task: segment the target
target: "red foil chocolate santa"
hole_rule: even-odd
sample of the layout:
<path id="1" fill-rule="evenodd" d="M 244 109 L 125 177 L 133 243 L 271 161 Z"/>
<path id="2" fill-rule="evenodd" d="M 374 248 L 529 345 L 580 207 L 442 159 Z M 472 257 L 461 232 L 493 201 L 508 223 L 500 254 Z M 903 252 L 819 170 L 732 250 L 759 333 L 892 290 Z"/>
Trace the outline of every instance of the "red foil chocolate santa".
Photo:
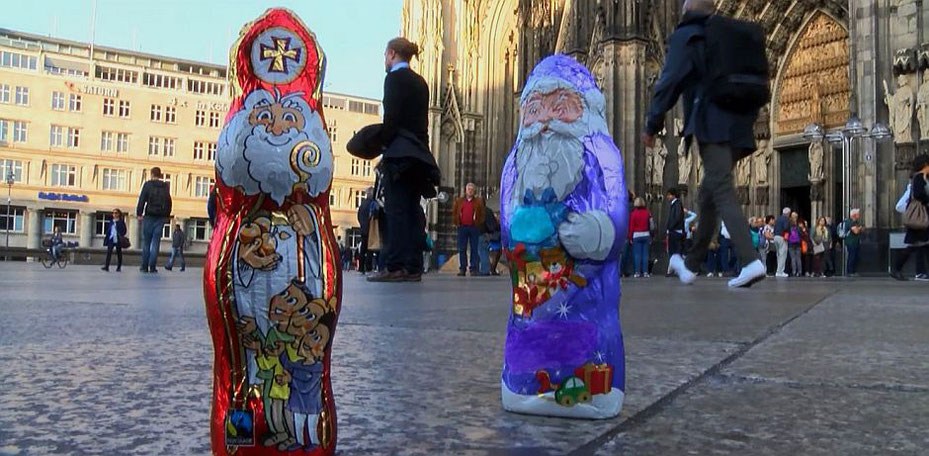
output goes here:
<path id="1" fill-rule="evenodd" d="M 316 38 L 292 11 L 272 9 L 244 27 L 230 54 L 230 82 L 234 98 L 219 140 L 216 162 L 216 199 L 217 215 L 204 273 L 204 296 L 215 352 L 211 422 L 211 446 L 215 455 L 334 454 L 336 441 L 336 415 L 330 380 L 331 345 L 340 309 L 341 281 L 337 244 L 333 234 L 328 204 L 334 161 L 320 103 L 326 59 Z"/>

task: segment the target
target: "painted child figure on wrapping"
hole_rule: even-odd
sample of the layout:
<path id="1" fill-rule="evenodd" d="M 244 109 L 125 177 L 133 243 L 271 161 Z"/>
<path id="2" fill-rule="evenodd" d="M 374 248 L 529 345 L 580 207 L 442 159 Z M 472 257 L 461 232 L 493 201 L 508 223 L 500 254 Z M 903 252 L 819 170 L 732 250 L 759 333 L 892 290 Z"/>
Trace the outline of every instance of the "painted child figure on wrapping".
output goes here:
<path id="1" fill-rule="evenodd" d="M 627 207 L 622 158 L 609 133 L 604 114 L 605 100 L 587 69 L 569 56 L 555 55 L 540 61 L 529 77 L 521 96 L 520 125 L 517 141 L 504 166 L 501 188 L 501 221 L 505 251 L 510 262 L 513 291 L 505 350 L 502 383 L 503 402 L 505 409 L 523 413 L 586 418 L 605 418 L 618 415 L 624 396 L 624 353 L 618 313 L 620 292 L 618 262 L 626 232 Z"/>

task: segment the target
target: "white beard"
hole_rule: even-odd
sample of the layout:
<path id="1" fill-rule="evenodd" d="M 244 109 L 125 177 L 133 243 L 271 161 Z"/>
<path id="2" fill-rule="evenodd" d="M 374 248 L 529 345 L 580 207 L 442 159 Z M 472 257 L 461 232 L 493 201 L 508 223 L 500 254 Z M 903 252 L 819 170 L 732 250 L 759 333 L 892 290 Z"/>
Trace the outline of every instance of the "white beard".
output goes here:
<path id="1" fill-rule="evenodd" d="M 223 182 L 228 186 L 240 188 L 247 195 L 267 194 L 280 205 L 293 192 L 295 185 L 300 182 L 300 176 L 294 171 L 291 157 L 294 146 L 303 141 L 313 142 L 319 149 L 319 161 L 312 169 L 300 170 L 308 174 L 304 180 L 309 196 L 316 196 L 328 189 L 332 176 L 333 159 L 329 141 L 318 114 L 312 113 L 306 116 L 306 129 L 291 128 L 278 136 L 269 133 L 264 125 L 251 126 L 248 122 L 248 110 L 242 110 L 233 117 L 221 133 L 217 154 L 216 168 Z"/>
<path id="2" fill-rule="evenodd" d="M 546 189 L 551 188 L 559 201 L 563 201 L 575 188 L 582 178 L 582 172 L 585 165 L 584 154 L 584 144 L 581 139 L 586 132 L 580 122 L 569 124 L 553 120 L 549 125 L 552 133 L 541 134 L 541 124 L 524 127 L 520 134 L 520 142 L 517 149 L 516 166 L 519 173 L 513 194 L 514 202 L 520 205 L 527 190 L 531 190 L 538 200 Z"/>

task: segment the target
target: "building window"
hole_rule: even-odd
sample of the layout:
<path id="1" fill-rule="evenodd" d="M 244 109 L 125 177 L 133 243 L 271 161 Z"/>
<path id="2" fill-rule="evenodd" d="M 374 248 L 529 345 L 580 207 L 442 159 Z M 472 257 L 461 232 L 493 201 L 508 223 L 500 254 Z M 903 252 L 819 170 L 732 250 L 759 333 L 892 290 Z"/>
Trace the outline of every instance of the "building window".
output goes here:
<path id="1" fill-rule="evenodd" d="M 63 147 L 64 143 L 64 135 L 65 127 L 54 125 L 52 125 L 50 131 L 50 147 Z"/>
<path id="2" fill-rule="evenodd" d="M 208 241 L 210 236 L 210 231 L 207 219 L 191 218 L 188 223 L 188 238 L 195 241 Z"/>
<path id="3" fill-rule="evenodd" d="M 161 122 L 162 120 L 162 107 L 159 105 L 152 104 L 154 105 L 151 105 L 151 121 L 157 122 Z"/>
<path id="4" fill-rule="evenodd" d="M 356 209 L 360 207 L 366 196 L 366 191 L 364 190 L 355 190 L 354 193 L 354 208 Z"/>
<path id="5" fill-rule="evenodd" d="M 23 106 L 29 106 L 29 88 L 22 86 L 17 86 L 15 90 L 15 104 Z"/>
<path id="6" fill-rule="evenodd" d="M 360 228 L 351 228 L 347 230 L 347 245 L 352 249 L 360 248 L 362 237 Z"/>
<path id="7" fill-rule="evenodd" d="M 175 154 L 175 138 L 162 138 L 163 142 L 163 155 L 166 157 L 173 157 Z"/>
<path id="8" fill-rule="evenodd" d="M 127 70 L 119 68 L 114 68 L 97 65 L 95 74 L 97 79 L 115 82 L 122 82 L 134 84 L 138 81 L 138 71 Z"/>
<path id="9" fill-rule="evenodd" d="M 349 111 L 354 112 L 363 113 L 364 111 L 364 103 L 359 101 L 351 100 L 349 100 Z"/>
<path id="10" fill-rule="evenodd" d="M 172 124 L 176 123 L 176 108 L 171 106 L 167 106 L 169 107 L 165 107 L 165 122 L 168 123 Z"/>
<path id="11" fill-rule="evenodd" d="M 337 127 L 333 125 L 327 127 L 327 131 L 331 142 L 336 142 L 338 141 L 337 136 Z"/>
<path id="12" fill-rule="evenodd" d="M 170 194 L 174 194 L 173 187 L 173 175 L 169 173 L 163 173 L 162 177 L 162 181 L 166 182 L 168 185 Z"/>
<path id="13" fill-rule="evenodd" d="M 345 105 L 346 99 L 335 97 L 327 96 L 323 96 L 323 105 L 325 108 L 343 110 L 345 109 Z"/>
<path id="14" fill-rule="evenodd" d="M 150 137 L 149 148 L 149 156 L 156 156 L 160 154 L 160 138 L 156 137 Z"/>
<path id="15" fill-rule="evenodd" d="M 222 96 L 224 91 L 224 85 L 220 83 L 211 82 L 188 79 L 188 91 L 193 93 L 213 95 Z"/>
<path id="16" fill-rule="evenodd" d="M 198 141 L 194 141 L 194 151 L 193 156 L 195 160 L 199 160 L 214 161 L 217 148 L 217 143 Z"/>
<path id="17" fill-rule="evenodd" d="M 161 239 L 165 240 L 169 240 L 172 239 L 173 224 L 169 223 L 165 223 L 163 226 L 162 230 Z"/>
<path id="18" fill-rule="evenodd" d="M 0 142 L 5 142 L 8 140 L 9 128 L 10 121 L 0 119 Z"/>
<path id="19" fill-rule="evenodd" d="M 25 208 L 21 207 L 9 207 L 5 206 L 0 206 L 0 231 L 5 232 L 8 230 L 14 232 L 24 232 L 23 220 L 24 221 Z M 8 209 L 9 211 L 9 217 L 8 214 Z"/>
<path id="20" fill-rule="evenodd" d="M 153 87 L 169 89 L 177 89 L 180 85 L 181 78 L 149 73 L 143 73 L 143 84 L 150 87 Z"/>
<path id="21" fill-rule="evenodd" d="M 80 129 L 72 127 L 67 128 L 68 140 L 68 148 L 78 148 L 80 145 Z"/>
<path id="22" fill-rule="evenodd" d="M 208 197 L 210 191 L 214 183 L 214 179 L 209 177 L 203 176 L 197 176 L 195 179 L 195 197 L 202 198 Z"/>
<path id="23" fill-rule="evenodd" d="M 80 129 L 72 127 L 67 127 L 52 125 L 50 132 L 50 147 L 59 147 L 78 148 L 80 144 Z"/>
<path id="24" fill-rule="evenodd" d="M 129 153 L 129 133 L 117 133 L 116 138 L 117 136 L 116 149 L 117 153 Z"/>
<path id="25" fill-rule="evenodd" d="M 72 187 L 76 185 L 76 166 L 72 165 L 53 164 L 51 170 L 51 186 L 62 187 Z"/>
<path id="26" fill-rule="evenodd" d="M 372 164 L 370 160 L 365 160 L 363 163 L 362 175 L 365 177 L 370 177 L 372 174 Z"/>
<path id="27" fill-rule="evenodd" d="M 352 158 L 351 163 L 351 175 L 354 176 L 360 176 L 361 174 L 361 161 L 360 159 Z"/>
<path id="28" fill-rule="evenodd" d="M 11 89 L 9 85 L 5 84 L 0 84 L 0 103 L 11 103 Z"/>
<path id="29" fill-rule="evenodd" d="M 0 51 L 0 66 L 6 67 L 36 70 L 37 66 L 37 57 L 8 51 Z"/>
<path id="30" fill-rule="evenodd" d="M 46 211 L 44 219 L 44 230 L 45 234 L 52 234 L 56 226 L 61 230 L 62 234 L 76 234 L 76 229 L 77 211 L 55 210 L 53 211 Z"/>
<path id="31" fill-rule="evenodd" d="M 369 103 L 365 103 L 364 106 L 364 114 L 378 115 L 379 113 L 379 106 L 376 104 Z"/>
<path id="32" fill-rule="evenodd" d="M 209 115 L 209 126 L 212 128 L 219 128 L 220 126 L 220 113 L 218 112 L 210 112 Z"/>
<path id="33" fill-rule="evenodd" d="M 195 125 L 198 126 L 204 126 L 205 124 L 205 115 L 206 117 L 205 111 L 199 110 L 197 110 L 195 114 Z"/>
<path id="34" fill-rule="evenodd" d="M 18 142 L 23 143 L 27 141 L 27 127 L 25 122 L 21 121 L 13 121 L 13 142 Z"/>
<path id="35" fill-rule="evenodd" d="M 107 223 L 109 222 L 111 213 L 107 212 L 98 212 L 95 214 L 94 227 L 94 235 L 100 237 L 107 236 L 106 229 Z"/>
<path id="36" fill-rule="evenodd" d="M 65 110 L 65 100 L 64 93 L 57 91 L 53 91 L 51 101 L 51 108 L 54 110 Z"/>
<path id="37" fill-rule="evenodd" d="M 110 98 L 103 98 L 103 116 L 115 116 L 115 100 Z"/>
<path id="38" fill-rule="evenodd" d="M 101 151 L 112 151 L 114 147 L 115 132 L 103 131 L 101 135 Z"/>
<path id="39" fill-rule="evenodd" d="M 103 170 L 102 189 L 112 191 L 126 191 L 127 174 L 126 170 L 104 168 Z"/>
<path id="40" fill-rule="evenodd" d="M 330 207 L 336 207 L 337 200 L 336 191 L 333 189 L 330 190 L 329 199 L 329 203 Z"/>
<path id="41" fill-rule="evenodd" d="M 127 100 L 119 100 L 119 116 L 123 118 L 130 118 L 130 102 Z"/>
<path id="42" fill-rule="evenodd" d="M 0 182 L 5 182 L 8 175 L 12 172 L 13 176 L 13 181 L 17 183 L 23 183 L 23 162 L 18 160 L 6 159 L 0 159 Z"/>
<path id="43" fill-rule="evenodd" d="M 69 111 L 74 112 L 82 112 L 82 96 L 78 94 L 69 94 Z"/>

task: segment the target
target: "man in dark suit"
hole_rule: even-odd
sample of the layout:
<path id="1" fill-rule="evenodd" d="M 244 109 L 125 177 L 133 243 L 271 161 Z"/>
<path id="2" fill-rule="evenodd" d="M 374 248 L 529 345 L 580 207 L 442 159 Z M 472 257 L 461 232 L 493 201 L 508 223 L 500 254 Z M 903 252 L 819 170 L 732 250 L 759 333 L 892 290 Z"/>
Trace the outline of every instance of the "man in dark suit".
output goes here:
<path id="1" fill-rule="evenodd" d="M 728 283 L 730 287 L 748 286 L 765 277 L 765 266 L 752 253 L 751 236 L 733 187 L 732 172 L 736 159 L 755 149 L 753 130 L 758 110 L 741 114 L 725 110 L 706 97 L 711 81 L 703 69 L 707 67 L 705 48 L 706 26 L 715 9 L 713 0 L 685 0 L 682 21 L 669 39 L 669 48 L 664 67 L 655 87 L 642 138 L 646 147 L 654 147 L 656 135 L 664 128 L 665 114 L 674 107 L 679 97 L 683 94 L 685 122 L 684 134 L 687 141 L 696 136 L 705 171 L 698 195 L 698 212 L 701 216 L 690 253 L 685 261 L 680 255 L 673 255 L 669 261 L 683 283 L 691 283 L 719 225 L 720 216 L 726 223 L 737 254 L 743 263 L 741 275 Z"/>
<path id="2" fill-rule="evenodd" d="M 684 240 L 686 236 L 685 229 L 685 221 L 683 205 L 679 198 L 679 191 L 673 187 L 667 190 L 666 198 L 669 202 L 668 211 L 668 216 L 666 219 L 666 233 L 668 237 L 668 253 L 669 257 L 682 254 Z M 669 272 L 667 276 L 671 276 L 669 267 Z"/>
<path id="3" fill-rule="evenodd" d="M 384 89 L 384 121 L 364 142 L 379 145 L 383 150 L 383 180 L 384 206 L 387 237 L 384 250 L 386 271 L 367 279 L 373 282 L 420 282 L 423 271 L 422 253 L 425 249 L 425 216 L 420 203 L 422 197 L 431 197 L 435 195 L 435 187 L 438 183 L 438 168 L 428 148 L 428 115 L 429 93 L 425 80 L 409 68 L 409 61 L 419 53 L 418 46 L 403 38 L 395 38 L 388 43 L 385 53 L 385 68 L 387 72 Z"/>
<path id="4" fill-rule="evenodd" d="M 359 273 L 364 274 L 370 270 L 368 246 L 369 233 L 372 215 L 372 205 L 375 204 L 373 187 L 369 187 L 366 191 L 366 196 L 360 205 L 357 214 L 357 218 L 359 223 L 361 235 L 361 243 L 359 249 Z"/>

